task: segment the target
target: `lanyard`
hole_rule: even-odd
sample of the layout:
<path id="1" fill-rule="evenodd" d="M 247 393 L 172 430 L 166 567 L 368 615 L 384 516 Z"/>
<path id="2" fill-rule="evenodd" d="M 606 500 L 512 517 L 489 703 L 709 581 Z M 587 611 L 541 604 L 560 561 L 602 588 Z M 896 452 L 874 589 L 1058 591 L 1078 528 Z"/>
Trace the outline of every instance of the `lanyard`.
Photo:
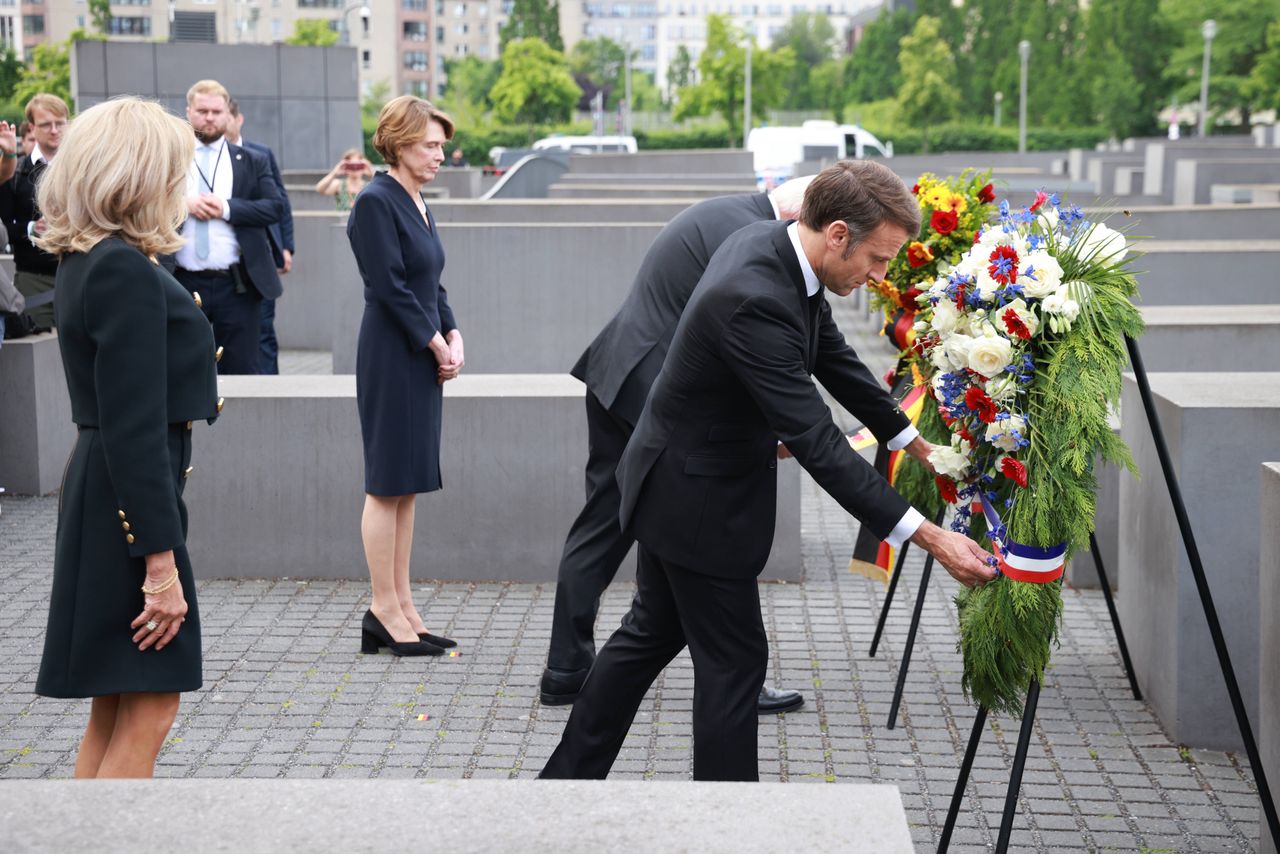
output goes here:
<path id="1" fill-rule="evenodd" d="M 225 148 L 225 143 L 223 140 L 223 144 L 219 146 L 212 172 L 212 177 L 206 177 L 200 167 L 198 162 L 194 163 L 196 169 L 210 193 L 216 193 L 214 186 L 214 182 L 216 182 L 217 172 L 220 165 L 222 155 Z"/>

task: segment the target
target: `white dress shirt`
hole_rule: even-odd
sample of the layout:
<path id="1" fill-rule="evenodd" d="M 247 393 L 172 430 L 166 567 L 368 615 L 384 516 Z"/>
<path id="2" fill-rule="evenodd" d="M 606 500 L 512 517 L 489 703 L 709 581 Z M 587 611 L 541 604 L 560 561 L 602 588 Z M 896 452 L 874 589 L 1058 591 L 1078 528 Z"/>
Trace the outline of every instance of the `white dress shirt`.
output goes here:
<path id="1" fill-rule="evenodd" d="M 211 192 L 223 199 L 222 218 L 209 220 L 209 257 L 197 258 L 194 232 L 197 220 L 193 217 L 187 217 L 181 232 L 186 245 L 175 255 L 177 267 L 190 270 L 221 270 L 230 268 L 240 260 L 240 251 L 233 227 L 229 224 L 233 177 L 231 154 L 224 139 L 220 138 L 211 145 L 197 143 L 195 156 L 188 172 L 186 193 L 188 197 Z M 202 152 L 207 152 L 209 168 L 201 175 Z"/>
<path id="2" fill-rule="evenodd" d="M 786 228 L 797 257 L 804 279 L 807 294 L 811 298 L 818 293 L 822 287 L 803 249 L 799 236 L 799 226 L 797 222 L 793 222 Z M 906 540 L 910 538 L 924 521 L 924 516 L 911 506 L 885 541 L 891 548 L 899 549 Z M 920 434 L 914 425 L 910 424 L 885 445 L 891 451 L 902 449 Z"/>

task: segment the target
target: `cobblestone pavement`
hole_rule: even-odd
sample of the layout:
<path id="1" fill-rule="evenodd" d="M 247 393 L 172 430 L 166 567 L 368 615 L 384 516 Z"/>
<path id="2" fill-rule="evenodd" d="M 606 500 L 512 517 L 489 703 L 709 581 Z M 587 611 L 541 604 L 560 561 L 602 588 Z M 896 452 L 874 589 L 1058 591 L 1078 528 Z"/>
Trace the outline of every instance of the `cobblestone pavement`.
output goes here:
<path id="1" fill-rule="evenodd" d="M 362 583 L 282 580 L 201 582 L 198 593 L 205 630 L 205 688 L 186 697 L 157 773 L 176 777 L 533 777 L 551 754 L 568 712 L 538 705 L 536 688 L 548 641 L 553 585 L 421 583 L 417 598 L 431 628 L 460 639 L 461 656 L 423 661 L 358 655 L 359 618 L 368 602 Z M 953 585 L 946 577 L 930 585 L 898 728 L 889 731 L 886 718 L 922 562 L 917 551 L 909 559 L 878 657 L 866 654 L 884 588 L 845 569 L 856 525 L 810 482 L 803 497 L 804 584 L 763 584 L 763 604 L 771 641 L 771 680 L 804 691 L 808 704 L 798 713 L 761 720 L 761 778 L 802 783 L 856 781 L 899 785 L 920 851 L 934 850 L 974 712 L 960 692 Z M 1246 851 L 1257 845 L 1258 800 L 1243 756 L 1186 750 L 1171 742 L 1149 710 L 1130 697 L 1100 593 L 1067 591 L 1063 638 L 1042 694 L 1013 842 L 1019 850 Z M 4 498 L 0 532 L 0 778 L 70 777 L 88 703 L 37 698 L 31 694 L 41 650 L 56 516 L 56 498 Z M 646 699 L 615 767 L 614 778 L 688 778 L 693 670 L 684 654 L 660 678 Z M 953 850 L 985 850 L 994 842 L 1018 721 L 999 718 L 985 734 Z M 601 637 L 617 624 L 631 592 L 624 584 L 607 593 L 599 624 Z"/>
<path id="2" fill-rule="evenodd" d="M 170 777 L 396 778 L 533 777 L 555 746 L 569 710 L 539 706 L 536 687 L 548 642 L 554 585 L 421 583 L 417 598 L 430 627 L 460 640 L 460 656 L 423 661 L 358 655 L 360 617 L 368 603 L 367 586 L 355 582 L 278 580 L 201 582 L 198 591 L 204 629 L 205 689 L 187 695 L 157 772 Z M 760 721 L 761 779 L 802 783 L 877 782 L 900 787 L 919 851 L 934 851 L 975 712 L 960 692 L 953 582 L 938 570 L 928 591 L 899 725 L 890 731 L 885 724 L 923 559 L 911 552 L 878 657 L 867 654 L 884 587 L 845 571 L 857 524 L 807 479 L 802 506 L 805 583 L 762 585 L 762 600 L 772 644 L 770 677 L 775 684 L 804 690 L 807 705 L 798 712 Z M 1257 797 L 1244 756 L 1184 749 L 1171 742 L 1150 710 L 1130 696 L 1100 592 L 1067 590 L 1062 642 L 1044 684 L 1012 842 L 1017 851 L 1254 851 L 1259 830 Z M 3 498 L 0 538 L 0 778 L 70 777 L 88 703 L 37 698 L 31 694 L 41 652 L 57 507 L 56 498 Z M 692 667 L 684 654 L 661 676 L 645 700 L 614 770 L 613 778 L 686 779 L 691 774 Z M 951 850 L 984 852 L 995 842 L 1018 721 L 1000 718 L 989 722 Z M 619 584 L 605 596 L 597 633 L 601 642 L 627 608 L 632 588 Z M 327 353 L 283 353 L 285 373 L 331 371 Z M 837 313 L 847 330 L 861 312 L 844 302 Z M 879 371 L 874 341 L 858 341 Z"/>

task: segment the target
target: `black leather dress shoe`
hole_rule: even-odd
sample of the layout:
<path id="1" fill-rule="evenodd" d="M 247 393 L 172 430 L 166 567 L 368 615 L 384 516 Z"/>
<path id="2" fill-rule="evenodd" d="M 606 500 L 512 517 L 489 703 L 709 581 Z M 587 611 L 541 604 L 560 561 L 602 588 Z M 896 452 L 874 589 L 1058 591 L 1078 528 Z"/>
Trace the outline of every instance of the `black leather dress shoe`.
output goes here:
<path id="1" fill-rule="evenodd" d="M 543 673 L 540 686 L 540 700 L 543 705 L 554 706 L 572 704 L 580 691 L 589 672 L 589 668 L 573 671 L 563 671 L 546 668 Z"/>
<path id="2" fill-rule="evenodd" d="M 780 714 L 797 710 L 804 705 L 804 699 L 800 692 L 791 690 L 779 690 L 764 684 L 761 689 L 758 700 L 758 715 Z"/>

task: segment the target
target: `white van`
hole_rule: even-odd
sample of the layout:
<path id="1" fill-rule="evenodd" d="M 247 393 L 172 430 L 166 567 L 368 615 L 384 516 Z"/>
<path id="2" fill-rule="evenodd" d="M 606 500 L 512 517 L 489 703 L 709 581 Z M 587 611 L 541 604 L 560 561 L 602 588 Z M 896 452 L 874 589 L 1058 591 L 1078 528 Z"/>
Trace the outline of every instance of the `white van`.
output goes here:
<path id="1" fill-rule="evenodd" d="M 635 136 L 576 136 L 554 135 L 536 141 L 532 146 L 535 151 L 546 150 L 560 150 L 581 153 L 614 152 L 636 153 L 638 149 Z"/>
<path id="2" fill-rule="evenodd" d="M 862 159 L 866 157 L 891 157 L 893 153 L 892 143 L 883 144 L 872 134 L 856 125 L 840 125 L 828 120 L 811 120 L 798 127 L 792 126 L 761 127 L 750 130 L 746 147 L 753 153 L 753 165 L 758 184 L 765 188 L 770 188 L 793 176 L 796 164 L 803 161 L 850 159 Z"/>

